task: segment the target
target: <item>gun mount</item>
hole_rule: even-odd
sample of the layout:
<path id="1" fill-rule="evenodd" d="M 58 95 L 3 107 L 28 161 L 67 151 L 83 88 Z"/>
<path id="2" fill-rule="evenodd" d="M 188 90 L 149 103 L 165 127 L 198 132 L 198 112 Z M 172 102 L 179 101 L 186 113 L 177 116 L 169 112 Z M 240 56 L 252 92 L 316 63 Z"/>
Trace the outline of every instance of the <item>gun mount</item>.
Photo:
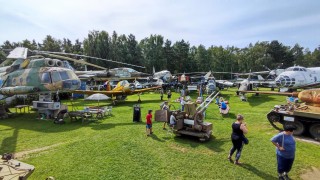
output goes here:
<path id="1" fill-rule="evenodd" d="M 204 141 L 209 140 L 212 134 L 212 123 L 202 121 L 204 120 L 204 113 L 206 109 L 207 109 L 209 105 L 216 97 L 219 93 L 220 92 L 214 92 L 209 96 L 210 100 L 207 102 L 205 101 L 197 107 L 195 113 L 193 114 L 186 114 L 186 112 L 176 112 L 176 124 L 174 127 L 174 131 L 173 131 L 177 136 L 186 135 L 197 137 L 198 137 L 200 141 Z"/>

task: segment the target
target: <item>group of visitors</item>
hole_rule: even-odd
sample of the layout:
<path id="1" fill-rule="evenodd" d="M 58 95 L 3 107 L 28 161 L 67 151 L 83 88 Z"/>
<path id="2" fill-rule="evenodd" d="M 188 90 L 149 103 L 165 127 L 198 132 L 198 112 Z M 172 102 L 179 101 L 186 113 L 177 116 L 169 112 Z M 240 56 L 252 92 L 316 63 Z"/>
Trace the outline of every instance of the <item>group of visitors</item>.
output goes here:
<path id="1" fill-rule="evenodd" d="M 295 155 L 296 144 L 293 136 L 293 132 L 296 128 L 295 126 L 291 125 L 284 126 L 284 131 L 278 134 L 271 138 L 271 142 L 276 146 L 277 168 L 279 180 L 284 180 L 289 179 L 288 174 L 292 167 L 294 161 Z M 235 151 L 236 152 L 234 164 L 241 165 L 241 162 L 239 161 L 244 144 L 248 144 L 249 142 L 245 136 L 248 132 L 247 126 L 244 122 L 244 117 L 240 114 L 238 114 L 236 120 L 232 125 L 231 141 L 233 145 L 229 152 L 228 159 L 231 163 L 233 161 L 232 157 Z"/>
<path id="2" fill-rule="evenodd" d="M 293 136 L 293 131 L 295 130 L 295 126 L 291 125 L 284 126 L 284 131 L 278 134 L 271 138 L 271 142 L 276 146 L 276 150 L 277 168 L 279 180 L 284 180 L 289 179 L 288 174 L 292 167 L 294 161 L 296 145 Z M 232 146 L 229 152 L 228 160 L 236 165 L 241 165 L 240 159 L 242 151 L 244 144 L 248 144 L 249 140 L 244 135 L 248 133 L 248 129 L 244 120 L 244 115 L 238 114 L 235 122 L 231 125 L 232 131 L 231 136 Z M 148 136 L 153 133 L 152 130 L 152 110 L 149 110 L 146 117 L 147 123 L 146 128 L 147 126 L 147 134 Z M 217 98 L 216 101 L 220 108 L 220 112 L 227 109 L 228 107 L 226 103 L 223 98 Z M 172 92 L 168 91 L 168 101 L 166 101 L 162 107 L 162 110 L 169 110 L 168 102 L 171 97 L 171 93 Z M 174 125 L 176 121 L 175 117 L 176 113 L 172 113 L 170 117 L 170 126 Z M 183 98 L 180 98 L 181 109 L 183 112 L 185 102 Z M 163 129 L 167 129 L 165 127 L 167 122 L 164 122 Z M 235 160 L 232 159 L 234 152 L 235 154 Z"/>

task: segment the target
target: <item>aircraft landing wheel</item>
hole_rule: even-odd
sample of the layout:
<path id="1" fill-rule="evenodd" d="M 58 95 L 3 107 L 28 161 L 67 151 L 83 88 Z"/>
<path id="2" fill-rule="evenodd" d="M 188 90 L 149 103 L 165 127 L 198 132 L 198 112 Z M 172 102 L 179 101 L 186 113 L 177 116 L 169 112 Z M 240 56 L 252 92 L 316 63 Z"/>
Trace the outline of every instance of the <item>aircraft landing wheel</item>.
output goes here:
<path id="1" fill-rule="evenodd" d="M 294 125 L 296 128 L 297 129 L 293 131 L 293 135 L 300 135 L 304 132 L 305 128 L 304 126 L 300 121 L 296 120 L 293 122 L 286 122 L 285 121 L 284 126 L 287 125 Z"/>
<path id="2" fill-rule="evenodd" d="M 315 124 L 311 125 L 309 129 L 309 134 L 310 132 L 311 136 L 317 140 L 320 140 L 320 123 Z"/>

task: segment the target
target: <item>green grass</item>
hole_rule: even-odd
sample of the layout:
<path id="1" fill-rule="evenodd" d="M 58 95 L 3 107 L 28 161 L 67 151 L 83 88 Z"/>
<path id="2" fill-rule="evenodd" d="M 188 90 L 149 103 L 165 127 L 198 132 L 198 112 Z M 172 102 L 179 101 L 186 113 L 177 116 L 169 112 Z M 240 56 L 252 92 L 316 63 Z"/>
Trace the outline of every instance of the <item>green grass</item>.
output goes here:
<path id="1" fill-rule="evenodd" d="M 162 128 L 162 122 L 153 122 L 154 135 L 146 138 L 145 131 L 145 116 L 148 109 L 159 109 L 160 99 L 160 94 L 147 93 L 141 96 L 143 102 L 141 106 L 143 123 L 132 123 L 133 106 L 139 96 L 135 95 L 130 96 L 126 102 L 122 102 L 113 108 L 112 117 L 107 117 L 101 121 L 82 125 L 81 122 L 68 122 L 63 125 L 56 125 L 49 121 L 36 119 L 36 114 L 23 114 L 11 119 L 0 119 L 1 144 L 0 153 L 27 151 L 53 145 L 50 149 L 27 155 L 22 161 L 34 165 L 36 169 L 29 179 L 44 179 L 50 175 L 58 179 L 183 179 L 277 179 L 276 167 L 275 148 L 270 141 L 271 137 L 277 133 L 267 121 L 266 115 L 275 104 L 285 103 L 285 97 L 279 96 L 262 95 L 258 97 L 252 95 L 248 95 L 249 102 L 242 102 L 235 94 L 235 89 L 221 91 L 223 96 L 230 102 L 231 111 L 229 117 L 222 118 L 215 104 L 211 104 L 207 110 L 207 116 L 206 121 L 213 123 L 213 137 L 210 141 L 203 143 L 194 138 L 169 136 Z M 248 136 L 250 143 L 244 147 L 241 159 L 243 166 L 235 166 L 227 161 L 228 152 L 232 144 L 230 140 L 231 125 L 238 113 L 244 114 L 249 130 Z M 290 174 L 293 179 L 299 179 L 299 174 L 311 167 L 320 167 L 319 145 L 297 141 L 296 161 Z M 85 106 L 98 104 L 91 101 L 76 100 L 74 104 L 81 109 Z M 173 99 L 178 98 L 179 94 L 173 94 Z M 178 108 L 180 104 L 172 103 Z M 103 102 L 102 105 L 110 105 L 106 102 Z M 192 94 L 194 100 L 197 94 Z"/>

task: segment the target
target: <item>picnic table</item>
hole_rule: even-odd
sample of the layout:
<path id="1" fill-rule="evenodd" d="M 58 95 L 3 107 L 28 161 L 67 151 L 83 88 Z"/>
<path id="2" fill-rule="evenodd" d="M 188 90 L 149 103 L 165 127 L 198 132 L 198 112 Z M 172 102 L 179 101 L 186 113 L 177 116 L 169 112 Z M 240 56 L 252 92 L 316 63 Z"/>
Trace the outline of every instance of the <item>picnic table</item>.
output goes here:
<path id="1" fill-rule="evenodd" d="M 92 107 L 90 108 L 86 108 L 85 110 L 73 111 L 68 112 L 69 116 L 71 121 L 78 121 L 76 120 L 81 119 L 82 123 L 86 122 L 84 121 L 90 122 L 88 121 L 93 121 L 101 119 L 105 116 L 107 111 L 103 108 Z"/>
<path id="2" fill-rule="evenodd" d="M 16 105 L 15 108 L 16 113 L 18 113 L 18 108 L 20 111 L 21 114 L 22 112 L 21 111 L 23 108 L 23 113 L 25 113 L 25 110 L 27 107 L 28 113 L 30 109 L 28 108 L 31 106 L 27 105 Z"/>

